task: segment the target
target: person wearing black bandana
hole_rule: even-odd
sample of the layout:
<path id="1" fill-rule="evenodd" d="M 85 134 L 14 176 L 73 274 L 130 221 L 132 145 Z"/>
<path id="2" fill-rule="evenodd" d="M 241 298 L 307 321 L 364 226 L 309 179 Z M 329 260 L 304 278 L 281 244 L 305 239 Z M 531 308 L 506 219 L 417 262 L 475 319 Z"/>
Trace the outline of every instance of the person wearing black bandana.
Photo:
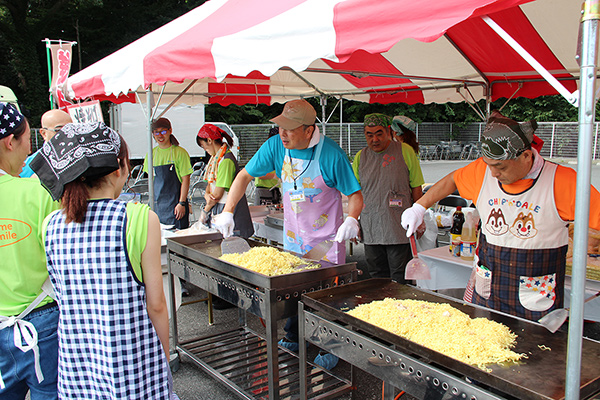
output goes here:
<path id="1" fill-rule="evenodd" d="M 402 224 L 409 236 L 420 223 L 427 208 L 458 189 L 460 195 L 474 202 L 482 218 L 482 225 L 479 243 L 479 252 L 464 300 L 503 312 L 536 321 L 553 310 L 563 307 L 566 258 L 568 243 L 568 222 L 573 221 L 575 212 L 576 171 L 543 159 L 536 150 L 535 121 L 519 123 L 494 111 L 487 122 L 481 141 L 482 157 L 466 166 L 449 174 L 429 189 L 425 195 L 402 215 Z M 600 229 L 600 194 L 592 186 L 589 221 L 590 228 Z"/>
<path id="2" fill-rule="evenodd" d="M 58 356 L 58 398 L 70 399 L 83 398 L 176 399 L 172 391 L 172 380 L 168 363 L 169 349 L 168 313 L 163 288 L 160 255 L 160 226 L 158 216 L 144 204 L 116 200 L 129 176 L 129 158 L 127 146 L 119 134 L 101 122 L 68 124 L 43 146 L 31 163 L 32 168 L 54 200 L 61 200 L 61 211 L 49 214 L 41 231 L 45 241 L 47 267 L 60 312 Z"/>

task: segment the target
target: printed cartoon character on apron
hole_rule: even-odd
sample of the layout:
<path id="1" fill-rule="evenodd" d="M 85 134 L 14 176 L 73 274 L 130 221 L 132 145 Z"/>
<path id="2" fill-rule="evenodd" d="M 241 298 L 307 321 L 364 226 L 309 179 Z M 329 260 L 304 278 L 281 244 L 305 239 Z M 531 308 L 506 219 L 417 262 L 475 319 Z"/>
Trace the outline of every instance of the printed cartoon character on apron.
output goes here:
<path id="1" fill-rule="evenodd" d="M 341 195 L 339 191 L 326 185 L 322 176 L 320 168 L 320 158 L 325 137 L 321 137 L 319 142 L 312 150 L 311 158 L 307 160 L 292 158 L 288 149 L 286 153 L 281 173 L 284 211 L 284 249 L 302 254 L 308 253 L 312 247 L 325 240 L 333 240 L 339 227 L 343 221 Z M 343 243 L 335 243 L 324 258 L 324 260 L 337 264 L 345 262 L 345 247 Z"/>
<path id="2" fill-rule="evenodd" d="M 565 256 L 567 251 L 568 237 L 566 222 L 560 218 L 554 200 L 554 176 L 557 165 L 546 161 L 539 176 L 528 190 L 514 195 L 505 192 L 487 168 L 483 185 L 478 198 L 477 207 L 481 214 L 487 217 L 480 239 L 479 261 L 474 272 L 475 278 L 474 303 L 532 320 L 536 320 L 556 308 L 562 307 L 564 299 Z"/>

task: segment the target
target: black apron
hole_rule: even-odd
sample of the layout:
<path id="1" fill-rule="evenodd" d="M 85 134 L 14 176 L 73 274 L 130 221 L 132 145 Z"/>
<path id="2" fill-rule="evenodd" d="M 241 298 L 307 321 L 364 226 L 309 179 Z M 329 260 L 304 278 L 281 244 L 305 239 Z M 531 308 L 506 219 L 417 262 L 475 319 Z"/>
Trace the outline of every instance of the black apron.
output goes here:
<path id="1" fill-rule="evenodd" d="M 189 210 L 186 200 L 185 213 L 181 220 L 175 219 L 174 210 L 179 201 L 181 189 L 181 184 L 176 172 L 175 165 L 172 163 L 154 167 L 154 188 L 155 196 L 154 209 L 158 216 L 161 224 L 168 225 L 173 225 L 177 229 L 185 229 L 189 227 Z"/>

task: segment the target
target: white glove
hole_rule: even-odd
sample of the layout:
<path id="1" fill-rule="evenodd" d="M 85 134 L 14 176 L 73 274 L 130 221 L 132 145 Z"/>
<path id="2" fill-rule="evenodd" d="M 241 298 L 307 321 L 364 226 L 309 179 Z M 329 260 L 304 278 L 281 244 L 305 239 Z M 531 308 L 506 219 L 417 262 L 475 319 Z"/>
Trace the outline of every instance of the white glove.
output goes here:
<path id="1" fill-rule="evenodd" d="M 214 217 L 212 225 L 216 229 L 222 234 L 224 238 L 229 237 L 233 235 L 234 225 L 233 213 L 229 212 L 222 212 Z"/>
<path id="2" fill-rule="evenodd" d="M 424 216 L 426 209 L 418 203 L 414 203 L 412 207 L 409 208 L 404 211 L 401 217 L 401 224 L 406 231 L 407 238 L 413 235 L 417 229 L 423 222 Z"/>
<path id="3" fill-rule="evenodd" d="M 334 240 L 341 243 L 346 240 L 353 239 L 357 237 L 359 232 L 359 225 L 358 220 L 350 216 L 348 216 L 340 227 L 339 227 Z"/>

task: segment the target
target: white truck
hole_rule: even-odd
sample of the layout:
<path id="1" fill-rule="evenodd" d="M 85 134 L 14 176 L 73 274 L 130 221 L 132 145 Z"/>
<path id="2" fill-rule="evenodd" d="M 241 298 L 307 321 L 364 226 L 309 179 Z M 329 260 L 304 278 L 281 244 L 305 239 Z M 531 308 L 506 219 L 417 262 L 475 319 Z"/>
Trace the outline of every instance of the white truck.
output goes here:
<path id="1" fill-rule="evenodd" d="M 110 126 L 123 136 L 128 145 L 131 159 L 136 160 L 144 159 L 148 151 L 148 132 L 146 111 L 141 104 L 125 103 L 111 105 L 110 116 Z M 174 135 L 186 151 L 194 158 L 202 158 L 207 154 L 196 142 L 196 136 L 199 129 L 205 122 L 204 105 L 189 106 L 181 104 L 172 107 L 162 116 L 170 120 Z M 228 133 L 233 138 L 234 144 L 231 150 L 235 157 L 238 158 L 239 150 L 239 140 L 233 131 L 225 122 L 210 122 Z M 157 115 L 166 107 L 159 105 Z"/>

